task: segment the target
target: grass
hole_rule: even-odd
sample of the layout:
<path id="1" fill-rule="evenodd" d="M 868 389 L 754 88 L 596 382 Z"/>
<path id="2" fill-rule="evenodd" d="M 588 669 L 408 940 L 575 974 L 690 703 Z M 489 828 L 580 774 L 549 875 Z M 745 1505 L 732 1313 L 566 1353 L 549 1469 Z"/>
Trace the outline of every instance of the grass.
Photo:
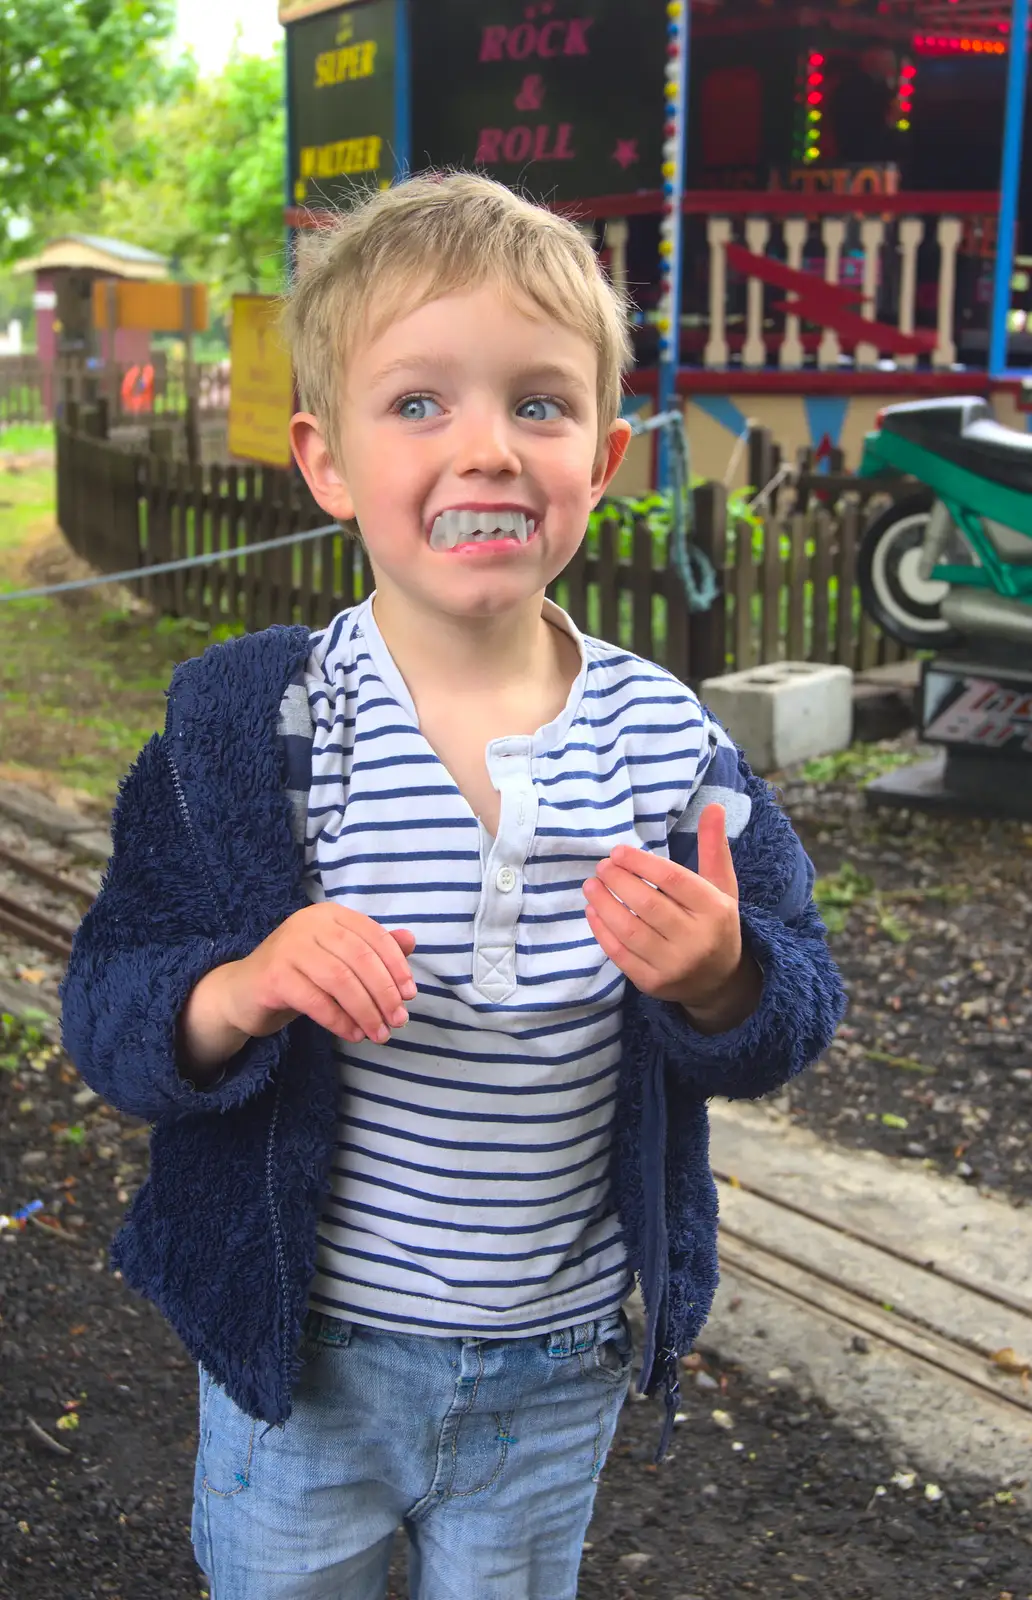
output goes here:
<path id="1" fill-rule="evenodd" d="M 18 423 L 4 428 L 0 422 L 0 456 L 11 454 L 25 454 L 54 448 L 54 431 L 52 423 L 34 424 Z"/>
<path id="2" fill-rule="evenodd" d="M 865 784 L 878 777 L 897 768 L 911 764 L 919 758 L 916 751 L 904 751 L 879 744 L 866 744 L 858 743 L 845 750 L 808 761 L 799 769 L 802 780 L 809 783 Z"/>
<path id="3" fill-rule="evenodd" d="M 208 627 L 189 620 L 153 619 L 135 607 L 125 590 L 86 591 L 63 600 L 3 601 L 2 593 L 71 575 L 69 554 L 54 532 L 54 484 L 52 468 L 33 468 L 21 473 L 6 472 L 0 462 L 0 769 L 5 777 L 54 792 L 61 788 L 74 790 L 105 807 L 112 801 L 119 781 L 146 740 L 164 724 L 166 686 L 176 662 L 200 652 L 209 641 Z"/>
<path id="4" fill-rule="evenodd" d="M 54 473 L 52 467 L 36 466 L 17 472 L 5 470 L 0 458 L 0 562 L 53 526 L 54 518 Z"/>
<path id="5" fill-rule="evenodd" d="M 941 884 L 918 889 L 878 890 L 872 879 L 858 872 L 852 863 L 845 859 L 835 873 L 818 878 L 814 887 L 814 899 L 830 934 L 843 933 L 853 911 L 860 911 L 871 929 L 876 930 L 895 943 L 906 943 L 912 932 L 892 907 L 911 905 L 919 908 L 929 903 L 956 904 L 968 898 L 968 886 L 961 884 Z M 904 1058 L 883 1057 L 892 1065 Z"/>

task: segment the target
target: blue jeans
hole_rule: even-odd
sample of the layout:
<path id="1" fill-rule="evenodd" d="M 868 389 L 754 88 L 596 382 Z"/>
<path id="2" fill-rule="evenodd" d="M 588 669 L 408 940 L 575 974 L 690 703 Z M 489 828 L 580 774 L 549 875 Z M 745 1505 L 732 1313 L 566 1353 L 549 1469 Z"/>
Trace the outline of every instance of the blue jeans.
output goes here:
<path id="1" fill-rule="evenodd" d="M 242 1412 L 202 1367 L 200 1374 L 200 1431 L 193 1518 L 194 1550 L 211 1583 L 211 1600 L 384 1600 L 393 1534 L 403 1526 L 409 1539 L 411 1600 L 574 1600 L 582 1547 L 600 1475 L 628 1386 L 633 1350 L 628 1320 L 622 1311 L 551 1335 L 518 1339 L 444 1338 L 396 1335 L 309 1312 L 301 1349 L 302 1366 L 288 1423 L 272 1429 Z"/>

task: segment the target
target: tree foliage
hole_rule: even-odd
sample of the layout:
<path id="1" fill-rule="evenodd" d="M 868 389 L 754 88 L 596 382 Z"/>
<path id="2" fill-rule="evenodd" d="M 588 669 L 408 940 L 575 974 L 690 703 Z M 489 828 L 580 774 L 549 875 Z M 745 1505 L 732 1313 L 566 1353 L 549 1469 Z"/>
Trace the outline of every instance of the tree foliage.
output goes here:
<path id="1" fill-rule="evenodd" d="M 186 166 L 186 208 L 191 230 L 191 246 L 195 255 L 204 245 L 209 275 L 219 286 L 271 291 L 280 287 L 284 256 L 283 200 L 286 129 L 281 51 L 271 58 L 232 57 L 221 77 L 202 84 L 203 118 L 210 135 L 199 139 Z"/>
<path id="2" fill-rule="evenodd" d="M 282 51 L 265 58 L 234 53 L 220 75 L 205 78 L 181 64 L 172 90 L 120 118 L 111 131 L 112 173 L 74 205 L 34 215 L 33 244 L 62 231 L 83 231 L 119 238 L 167 255 L 176 274 L 210 284 L 216 309 L 224 310 L 233 291 L 276 291 L 281 287 L 284 255 L 283 211 L 285 127 Z"/>
<path id="3" fill-rule="evenodd" d="M 0 0 L 0 248 L 5 248 L 9 221 L 66 206 L 100 182 L 110 158 L 108 136 L 112 122 L 157 92 L 162 72 L 160 46 L 174 28 L 174 0 Z"/>

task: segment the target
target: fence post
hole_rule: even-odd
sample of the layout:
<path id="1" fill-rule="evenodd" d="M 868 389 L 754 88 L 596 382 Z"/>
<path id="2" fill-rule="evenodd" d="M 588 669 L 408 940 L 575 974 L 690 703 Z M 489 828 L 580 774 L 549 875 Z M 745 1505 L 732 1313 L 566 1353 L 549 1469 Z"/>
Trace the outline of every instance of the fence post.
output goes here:
<path id="1" fill-rule="evenodd" d="M 170 424 L 160 424 L 151 426 L 148 430 L 148 455 L 168 460 L 172 459 L 174 454 L 174 427 Z"/>
<path id="2" fill-rule="evenodd" d="M 693 541 L 715 568 L 718 592 L 709 611 L 692 614 L 689 642 L 690 682 L 695 688 L 707 678 L 723 674 L 726 669 L 726 606 L 725 589 L 727 494 L 724 485 L 718 482 L 707 482 L 694 489 Z"/>
<path id="3" fill-rule="evenodd" d="M 776 451 L 771 432 L 768 428 L 754 425 L 750 428 L 748 436 L 748 483 L 754 487 L 754 494 L 761 494 L 777 472 Z"/>
<path id="4" fill-rule="evenodd" d="M 196 467 L 200 460 L 200 443 L 198 410 L 195 398 L 188 390 L 186 398 L 184 420 L 186 460 L 191 467 Z"/>
<path id="5" fill-rule="evenodd" d="M 796 465 L 797 483 L 795 508 L 798 513 L 805 513 L 809 508 L 811 491 L 809 481 L 809 476 L 813 471 L 813 451 L 811 447 L 805 446 L 800 446 L 797 451 Z"/>
<path id="6" fill-rule="evenodd" d="M 835 658 L 837 663 L 852 669 L 856 668 L 856 638 L 853 613 L 856 582 L 856 556 L 859 519 L 859 508 L 855 497 L 849 496 L 844 501 L 840 514 L 836 571 L 836 599 Z"/>

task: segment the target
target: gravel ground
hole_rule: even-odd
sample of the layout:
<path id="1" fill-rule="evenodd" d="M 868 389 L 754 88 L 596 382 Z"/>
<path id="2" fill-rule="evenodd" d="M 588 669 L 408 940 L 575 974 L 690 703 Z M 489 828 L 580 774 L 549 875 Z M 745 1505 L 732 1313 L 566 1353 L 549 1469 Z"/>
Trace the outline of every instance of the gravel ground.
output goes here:
<path id="1" fill-rule="evenodd" d="M 831 943 L 849 990 L 849 1014 L 825 1061 L 789 1086 L 783 1102 L 794 1119 L 835 1142 L 913 1159 L 1024 1203 L 1032 1198 L 1032 974 L 1029 961 L 1029 931 L 1032 926 L 1032 825 L 869 809 L 854 782 L 811 785 L 790 777 L 782 784 L 785 802 L 823 881 L 817 888 L 832 928 Z M 882 755 L 909 746 L 903 739 Z"/>
<path id="2" fill-rule="evenodd" d="M 106 1245 L 146 1167 L 146 1129 L 98 1102 L 60 1055 L 33 1041 L 7 1039 L 0 1052 L 0 1211 L 40 1198 L 46 1207 L 34 1223 L 0 1236 L 0 1600 L 166 1600 L 205 1593 L 190 1552 L 188 1524 L 195 1432 L 195 1377 L 181 1346 L 150 1306 L 131 1297 L 105 1267 Z M 850 1432 L 811 1396 L 794 1391 L 777 1368 L 761 1383 L 725 1366 L 704 1340 L 685 1377 L 684 1416 L 666 1464 L 653 1466 L 658 1417 L 651 1403 L 627 1405 L 600 1492 L 582 1572 L 582 1600 L 730 1600 L 832 1594 L 847 1600 L 941 1600 L 952 1594 L 998 1600 L 1032 1600 L 1032 1491 L 1025 1482 L 924 1484 L 874 1436 Z M 824 880 L 822 891 L 852 1001 L 847 1026 L 825 1062 L 789 1088 L 782 1100 L 793 1118 L 842 1143 L 877 1148 L 1007 1192 L 1019 1204 L 1031 1193 L 1032 1069 L 1026 1033 L 1032 1009 L 1024 959 L 1032 902 L 1032 830 L 1015 825 L 941 821 L 866 811 L 853 783 L 812 785 L 787 775 L 785 800 Z M 53 999 L 59 964 L 0 935 L 0 977 L 43 1003 Z M 48 865 L 67 865 L 71 856 L 37 839 L 27 848 Z M 27 839 L 0 822 L 0 842 L 23 851 Z M 400 1560 L 392 1600 L 407 1595 Z M 68 914 L 41 889 L 35 904 Z"/>

